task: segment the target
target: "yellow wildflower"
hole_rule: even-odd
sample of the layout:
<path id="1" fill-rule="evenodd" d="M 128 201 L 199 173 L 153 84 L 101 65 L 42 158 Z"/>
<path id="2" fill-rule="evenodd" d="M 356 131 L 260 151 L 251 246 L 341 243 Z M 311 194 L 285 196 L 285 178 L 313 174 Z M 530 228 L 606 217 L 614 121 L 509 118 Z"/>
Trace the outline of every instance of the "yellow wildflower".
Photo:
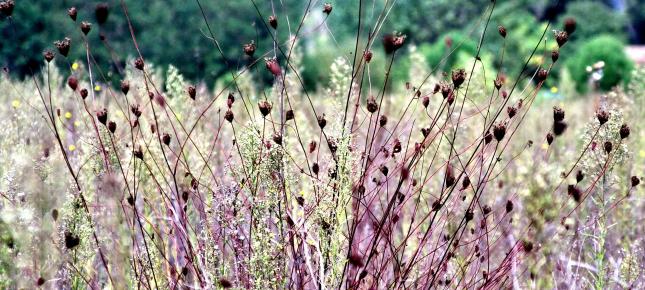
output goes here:
<path id="1" fill-rule="evenodd" d="M 79 68 L 79 64 L 76 62 L 75 61 L 72 65 L 72 69 L 75 70 L 77 70 Z"/>
<path id="2" fill-rule="evenodd" d="M 76 146 L 72 144 L 68 146 L 68 150 L 70 151 L 74 151 L 76 150 Z"/>
<path id="3" fill-rule="evenodd" d="M 65 113 L 64 117 L 67 119 L 71 119 L 72 117 L 72 113 L 68 111 L 68 112 Z"/>
<path id="4" fill-rule="evenodd" d="M 97 84 L 96 86 L 95 84 L 94 90 L 98 92 L 99 91 L 101 91 L 101 86 Z"/>
<path id="5" fill-rule="evenodd" d="M 16 100 L 12 101 L 12 107 L 16 109 L 20 107 L 21 106 L 21 102 L 19 100 Z"/>
<path id="6" fill-rule="evenodd" d="M 554 94 L 558 92 L 558 88 L 554 86 L 553 87 L 552 86 L 550 90 L 552 94 L 553 92 Z"/>

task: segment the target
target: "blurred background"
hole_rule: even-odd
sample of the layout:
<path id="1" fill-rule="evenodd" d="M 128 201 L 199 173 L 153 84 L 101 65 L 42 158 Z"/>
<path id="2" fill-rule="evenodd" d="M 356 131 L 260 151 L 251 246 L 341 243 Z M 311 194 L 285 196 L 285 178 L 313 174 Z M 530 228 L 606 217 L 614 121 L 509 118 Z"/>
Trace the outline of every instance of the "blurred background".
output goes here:
<path id="1" fill-rule="evenodd" d="M 525 58 L 534 47 L 548 21 L 556 28 L 562 27 L 563 20 L 571 16 L 578 21 L 577 31 L 561 52 L 563 65 L 557 66 L 546 87 L 556 94 L 562 85 L 570 87 L 568 93 L 586 93 L 594 64 L 604 60 L 602 77 L 597 86 L 599 90 L 608 90 L 619 84 L 628 82 L 634 63 L 645 63 L 645 0 L 569 1 L 520 0 L 498 2 L 483 52 L 490 66 L 510 76 L 520 70 Z M 97 2 L 76 0 L 29 0 L 29 5 L 20 5 L 24 0 L 18 0 L 12 20 L 2 16 L 0 51 L 0 65 L 9 69 L 14 77 L 21 78 L 43 65 L 42 51 L 53 48 L 53 41 L 69 36 L 73 39 L 70 59 L 84 62 L 85 52 L 78 29 L 72 25 L 65 12 L 71 5 L 78 8 L 78 21 L 88 21 L 94 24 L 89 36 L 95 58 L 109 72 L 110 80 L 119 81 L 128 58 L 136 55 L 120 1 L 102 1 L 109 7 L 107 20 L 99 25 L 96 13 Z M 165 0 L 161 1 L 125 1 L 142 52 L 147 61 L 161 67 L 164 72 L 170 63 L 178 68 L 180 73 L 193 82 L 202 82 L 210 87 L 230 77 L 224 61 L 207 36 L 209 34 L 196 1 Z M 381 33 L 400 32 L 407 35 L 406 46 L 420 52 L 432 68 L 447 71 L 468 61 L 476 52 L 479 32 L 473 30 L 481 19 L 487 0 L 399 0 L 389 14 Z M 308 1 L 297 0 L 269 1 L 256 1 L 257 10 L 252 1 L 201 1 L 204 12 L 231 68 L 237 70 L 249 62 L 242 52 L 242 45 L 254 41 L 258 47 L 257 56 L 270 51 L 274 45 L 264 23 L 270 14 L 275 14 L 279 22 L 277 37 L 283 42 L 288 40 L 289 33 L 296 30 Z M 348 58 L 354 48 L 358 15 L 358 1 L 330 1 L 334 9 L 325 22 L 321 1 L 309 9 L 310 13 L 303 27 L 301 40 L 303 75 L 308 90 L 328 83 L 330 65 L 340 51 L 345 51 Z M 393 84 L 403 85 L 409 77 L 410 58 L 399 58 L 393 67 Z M 363 20 L 370 25 L 374 24 L 385 1 L 365 1 Z M 504 41 L 495 32 L 497 25 L 504 25 L 508 32 L 504 62 L 498 52 Z M 555 47 L 543 47 L 531 62 L 537 64 L 542 56 Z M 439 68 L 440 61 L 455 44 L 461 45 Z M 269 83 L 272 78 L 265 73 L 257 77 Z M 374 53 L 383 53 L 379 42 Z"/>

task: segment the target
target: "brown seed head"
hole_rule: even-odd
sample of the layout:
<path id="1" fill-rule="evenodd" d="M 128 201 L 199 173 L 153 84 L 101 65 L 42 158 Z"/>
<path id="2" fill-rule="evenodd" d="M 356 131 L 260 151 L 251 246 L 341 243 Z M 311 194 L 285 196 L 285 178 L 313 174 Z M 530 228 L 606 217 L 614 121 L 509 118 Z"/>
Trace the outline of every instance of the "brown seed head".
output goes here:
<path id="1" fill-rule="evenodd" d="M 13 11 L 15 6 L 15 4 L 14 0 L 6 0 L 0 3 L 0 13 L 8 17 L 12 16 Z"/>
<path id="2" fill-rule="evenodd" d="M 144 66 L 145 66 L 144 60 L 140 57 L 137 57 L 134 62 L 135 68 L 137 68 L 139 70 L 144 70 Z"/>
<path id="3" fill-rule="evenodd" d="M 96 113 L 97 119 L 101 124 L 106 125 L 107 123 L 108 113 L 106 108 L 104 108 Z"/>
<path id="4" fill-rule="evenodd" d="M 576 29 L 577 24 L 575 19 L 573 18 L 566 18 L 564 22 L 564 31 L 568 33 L 570 35 L 574 33 Z"/>
<path id="5" fill-rule="evenodd" d="M 452 80 L 454 88 L 458 88 L 462 85 L 465 80 L 466 76 L 466 73 L 464 69 L 458 69 L 452 71 Z"/>
<path id="6" fill-rule="evenodd" d="M 275 15 L 271 15 L 268 20 L 270 25 L 273 29 L 277 29 L 278 25 L 278 21 L 276 16 Z"/>
<path id="7" fill-rule="evenodd" d="M 366 104 L 367 110 L 368 112 L 373 113 L 377 111 L 378 110 L 378 106 L 377 102 L 373 96 L 370 96 L 367 101 L 367 106 Z"/>
<path id="8" fill-rule="evenodd" d="M 95 12 L 96 19 L 98 24 L 101 25 L 105 23 L 106 22 L 109 15 L 109 5 L 106 3 L 100 3 L 96 5 Z"/>
<path id="9" fill-rule="evenodd" d="M 43 55 L 45 59 L 48 63 L 52 61 L 53 60 L 55 56 L 53 52 L 50 50 L 46 50 L 43 54 Z"/>
<path id="10" fill-rule="evenodd" d="M 84 89 L 81 89 L 79 93 L 80 93 L 80 96 L 84 99 L 86 99 L 88 95 L 88 90 L 86 88 L 82 88 Z"/>
<path id="11" fill-rule="evenodd" d="M 546 138 L 548 144 L 551 145 L 554 139 L 554 135 L 551 133 L 547 133 Z"/>
<path id="12" fill-rule="evenodd" d="M 54 44 L 58 50 L 60 54 L 64 56 L 65 57 L 67 57 L 68 54 L 70 49 L 71 43 L 71 39 L 68 37 L 66 37 L 62 40 L 61 40 L 54 42 Z"/>
<path id="13" fill-rule="evenodd" d="M 91 28 L 91 23 L 84 21 L 83 21 L 80 26 L 82 32 L 86 35 L 90 32 Z"/>
<path id="14" fill-rule="evenodd" d="M 271 112 L 272 108 L 272 104 L 265 100 L 262 100 L 258 105 L 260 111 L 263 116 L 265 117 Z"/>
<path id="15" fill-rule="evenodd" d="M 171 142 L 171 137 L 168 133 L 164 133 L 161 138 L 163 143 L 167 146 L 169 146 Z"/>
<path id="16" fill-rule="evenodd" d="M 76 91 L 78 86 L 78 81 L 75 76 L 70 76 L 68 79 L 67 83 L 70 88 L 74 91 Z"/>
<path id="17" fill-rule="evenodd" d="M 108 130 L 113 134 L 114 134 L 117 128 L 117 124 L 113 121 L 109 121 L 108 124 Z"/>
<path id="18" fill-rule="evenodd" d="M 196 96 L 196 90 L 195 86 L 189 86 L 187 89 L 188 94 L 191 99 L 194 100 L 195 100 Z"/>
<path id="19" fill-rule="evenodd" d="M 325 116 L 324 114 L 322 115 L 317 117 L 317 121 L 320 128 L 323 130 L 327 123 L 327 121 L 325 118 Z"/>
<path id="20" fill-rule="evenodd" d="M 232 122 L 234 118 L 234 115 L 232 111 L 230 109 L 225 112 L 224 119 L 228 121 L 229 123 L 233 123 Z"/>
<path id="21" fill-rule="evenodd" d="M 364 51 L 363 55 L 366 63 L 370 63 L 371 60 L 373 56 L 373 54 L 371 50 L 367 50 L 365 51 Z"/>
<path id="22" fill-rule="evenodd" d="M 121 91 L 122 91 L 124 95 L 127 95 L 130 89 L 130 85 L 128 81 L 126 80 L 122 80 L 120 84 Z"/>
<path id="23" fill-rule="evenodd" d="M 506 133 L 506 125 L 502 123 L 499 123 L 493 126 L 493 134 L 495 138 L 498 142 L 501 141 L 504 137 Z"/>
<path id="24" fill-rule="evenodd" d="M 507 32 L 506 28 L 504 26 L 500 25 L 499 27 L 498 25 L 498 31 L 500 35 L 504 38 L 506 38 Z"/>
<path id="25" fill-rule="evenodd" d="M 331 3 L 325 3 L 323 6 L 323 13 L 329 15 L 331 13 L 333 8 Z"/>
<path id="26" fill-rule="evenodd" d="M 607 111 L 603 110 L 599 110 L 596 114 L 597 120 L 599 121 L 600 125 L 602 125 L 608 122 L 610 115 Z"/>
<path id="27" fill-rule="evenodd" d="M 638 186 L 640 183 L 640 178 L 636 176 L 632 176 L 630 180 L 631 180 L 631 186 L 634 187 Z"/>
<path id="28" fill-rule="evenodd" d="M 252 57 L 254 54 L 256 50 L 256 45 L 253 40 L 250 43 L 246 44 L 243 45 L 243 50 L 246 55 Z"/>
<path id="29" fill-rule="evenodd" d="M 629 137 L 630 133 L 630 129 L 628 125 L 626 124 L 622 124 L 621 129 L 620 127 L 619 134 L 621 139 L 625 139 Z"/>
<path id="30" fill-rule="evenodd" d="M 76 7 L 70 7 L 68 10 L 68 16 L 74 21 L 76 21 L 77 17 L 77 11 Z"/>
<path id="31" fill-rule="evenodd" d="M 556 41 L 559 47 L 561 47 L 568 41 L 569 37 L 568 33 L 565 31 L 556 31 L 554 32 Z"/>

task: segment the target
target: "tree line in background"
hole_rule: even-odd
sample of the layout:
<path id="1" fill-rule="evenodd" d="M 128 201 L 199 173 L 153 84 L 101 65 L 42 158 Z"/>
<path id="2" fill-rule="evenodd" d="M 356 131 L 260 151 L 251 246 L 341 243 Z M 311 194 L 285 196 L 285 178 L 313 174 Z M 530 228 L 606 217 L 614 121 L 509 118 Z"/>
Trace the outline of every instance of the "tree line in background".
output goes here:
<path id="1" fill-rule="evenodd" d="M 141 52 L 149 62 L 165 68 L 172 63 L 186 78 L 212 85 L 219 79 L 231 77 L 227 71 L 241 68 L 252 60 L 243 54 L 242 46 L 253 41 L 257 47 L 256 58 L 273 49 L 273 39 L 262 26 L 266 25 L 268 17 L 274 13 L 278 20 L 277 39 L 282 42 L 288 41 L 289 31 L 296 31 L 308 1 L 294 0 L 281 0 L 289 10 L 281 12 L 283 5 L 272 6 L 270 1 L 196 1 L 169 0 L 165 1 L 127 1 L 128 10 Z M 491 25 L 503 25 L 513 37 L 506 41 L 507 60 L 520 61 L 532 48 L 547 20 L 553 20 L 560 27 L 565 18 L 572 17 L 578 21 L 578 31 L 564 49 L 569 57 L 566 67 L 577 84 L 579 91 L 583 91 L 587 76 L 585 69 L 593 61 L 610 60 L 601 88 L 606 89 L 627 80 L 632 67 L 626 56 L 615 51 L 626 43 L 645 43 L 645 2 L 637 0 L 586 1 L 536 1 L 523 0 L 500 2 Z M 53 42 L 69 35 L 72 39 L 71 59 L 85 60 L 86 56 L 80 35 L 67 19 L 52 11 L 64 11 L 73 5 L 78 11 L 78 22 L 87 21 L 93 24 L 89 37 L 94 57 L 114 82 L 120 80 L 126 60 L 120 56 L 136 54 L 126 19 L 119 0 L 98 2 L 76 0 L 52 1 L 40 0 L 17 4 L 12 18 L 1 16 L 0 64 L 21 76 L 29 75 L 42 65 L 42 51 L 53 46 Z M 414 43 L 432 67 L 447 70 L 458 64 L 464 55 L 472 56 L 476 53 L 478 40 L 475 33 L 468 33 L 481 18 L 481 12 L 488 0 L 401 0 L 390 12 L 384 31 L 396 31 L 406 34 L 408 43 Z M 333 12 L 328 15 L 322 13 L 322 3 L 308 9 L 314 15 L 304 23 L 303 30 L 320 31 L 318 25 L 325 25 L 327 33 L 312 33 L 301 46 L 308 51 L 303 60 L 303 77 L 309 89 L 326 83 L 330 65 L 339 55 L 330 54 L 329 46 L 338 46 L 349 55 L 353 48 L 358 16 L 357 1 L 332 1 Z M 406 79 L 410 61 L 400 57 L 393 67 L 393 82 L 403 83 Z M 382 1 L 376 1 L 361 12 L 367 21 L 375 21 Z M 222 59 L 220 52 L 212 44 L 209 30 L 201 17 L 202 11 L 209 20 L 210 28 L 227 60 Z M 502 40 L 489 35 L 483 53 L 503 44 Z M 440 61 L 451 47 L 459 44 L 458 50 L 439 68 Z M 503 67 L 521 68 L 520 64 L 508 64 Z M 271 77 L 256 74 L 268 82 Z M 550 52 L 552 48 L 546 46 L 542 52 Z M 498 65 L 500 56 L 496 56 L 494 66 Z M 42 31 L 56 31 L 53 35 Z"/>

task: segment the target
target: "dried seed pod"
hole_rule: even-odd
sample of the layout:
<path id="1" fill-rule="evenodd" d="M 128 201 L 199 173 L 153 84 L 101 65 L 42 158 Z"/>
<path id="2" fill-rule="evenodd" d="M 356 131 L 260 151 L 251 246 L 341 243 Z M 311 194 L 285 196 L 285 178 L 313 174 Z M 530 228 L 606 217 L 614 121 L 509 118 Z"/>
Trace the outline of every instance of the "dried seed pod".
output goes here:
<path id="1" fill-rule="evenodd" d="M 6 0 L 0 3 L 0 14 L 2 14 L 8 17 L 12 16 L 13 11 L 15 7 L 15 3 L 14 0 Z"/>
<path id="2" fill-rule="evenodd" d="M 324 114 L 322 115 L 317 117 L 317 122 L 320 128 L 323 130 L 327 123 L 327 121 L 325 118 L 325 116 Z"/>
<path id="3" fill-rule="evenodd" d="M 381 115 L 379 119 L 379 126 L 382 127 L 386 126 L 388 119 L 386 115 Z"/>
<path id="4" fill-rule="evenodd" d="M 109 5 L 106 3 L 100 3 L 96 5 L 95 12 L 96 19 L 98 24 L 101 25 L 105 23 L 106 22 L 109 15 Z"/>
<path id="5" fill-rule="evenodd" d="M 394 52 L 400 48 L 404 43 L 406 36 L 402 35 L 400 35 L 388 34 L 383 37 L 383 44 L 386 54 L 390 54 Z"/>
<path id="6" fill-rule="evenodd" d="M 597 119 L 601 125 L 606 124 L 604 123 L 608 122 L 610 115 L 607 111 L 603 110 L 601 110 L 596 113 L 596 115 Z"/>
<path id="7" fill-rule="evenodd" d="M 164 133 L 161 138 L 163 143 L 167 146 L 169 146 L 171 142 L 171 137 L 168 133 Z"/>
<path id="8" fill-rule="evenodd" d="M 106 125 L 107 123 L 108 113 L 106 108 L 104 108 L 96 113 L 97 119 L 101 124 Z"/>
<path id="9" fill-rule="evenodd" d="M 108 130 L 113 134 L 114 134 L 117 128 L 117 124 L 113 121 L 109 121 L 108 124 Z"/>
<path id="10" fill-rule="evenodd" d="M 373 55 L 372 51 L 368 50 L 366 50 L 365 52 L 364 50 L 363 56 L 365 60 L 366 63 L 370 63 L 371 59 L 372 59 Z"/>
<path id="11" fill-rule="evenodd" d="M 138 119 L 142 114 L 141 110 L 140 110 L 138 105 L 134 104 L 132 105 L 131 106 L 131 111 Z"/>
<path id="12" fill-rule="evenodd" d="M 554 106 L 553 109 L 553 118 L 555 122 L 563 121 L 565 117 L 565 111 L 562 109 L 556 106 Z"/>
<path id="13" fill-rule="evenodd" d="M 230 109 L 225 112 L 224 119 L 228 121 L 229 123 L 233 123 L 232 122 L 234 118 L 234 115 L 232 111 Z"/>
<path id="14" fill-rule="evenodd" d="M 577 24 L 575 19 L 573 18 L 566 18 L 564 22 L 564 31 L 568 33 L 570 35 L 575 32 Z"/>
<path id="15" fill-rule="evenodd" d="M 274 15 L 270 15 L 268 21 L 270 25 L 273 29 L 277 29 L 278 25 L 278 21 L 276 16 Z"/>
<path id="16" fill-rule="evenodd" d="M 86 35 L 90 32 L 91 28 L 91 23 L 84 21 L 83 21 L 80 26 L 82 32 Z"/>
<path id="17" fill-rule="evenodd" d="M 139 70 L 144 70 L 144 66 L 145 66 L 144 60 L 140 57 L 137 57 L 134 62 L 135 68 L 137 68 Z"/>
<path id="18" fill-rule="evenodd" d="M 567 123 L 562 121 L 558 121 L 560 122 L 554 122 L 553 127 L 553 132 L 556 136 L 560 136 L 561 135 L 565 132 L 568 127 Z"/>
<path id="19" fill-rule="evenodd" d="M 309 152 L 310 154 L 314 152 L 315 151 L 317 146 L 317 142 L 315 141 L 311 141 L 309 144 Z"/>
<path id="20" fill-rule="evenodd" d="M 232 104 L 233 105 L 235 101 L 235 97 L 234 97 L 233 93 L 229 93 L 227 99 L 227 104 L 228 108 L 232 108 Z"/>
<path id="21" fill-rule="evenodd" d="M 559 47 L 561 47 L 568 41 L 569 37 L 568 33 L 565 31 L 556 31 L 554 32 L 556 41 Z"/>
<path id="22" fill-rule="evenodd" d="M 53 60 L 55 56 L 53 52 L 50 50 L 46 50 L 43 54 L 43 55 L 45 59 L 48 63 L 52 61 Z"/>
<path id="23" fill-rule="evenodd" d="M 493 126 L 493 134 L 495 138 L 498 142 L 502 140 L 504 137 L 506 133 L 506 125 L 502 123 L 498 123 L 498 124 Z"/>
<path id="24" fill-rule="evenodd" d="M 571 196 L 576 202 L 580 202 L 581 201 L 582 193 L 580 189 L 575 185 L 568 185 L 567 191 L 569 196 Z"/>
<path id="25" fill-rule="evenodd" d="M 467 222 L 473 219 L 474 217 L 474 212 L 470 209 L 466 211 L 464 218 L 466 222 Z"/>
<path id="26" fill-rule="evenodd" d="M 621 139 L 625 139 L 629 137 L 630 133 L 630 129 L 628 125 L 626 124 L 622 124 L 621 129 L 620 127 L 619 134 Z"/>
<path id="27" fill-rule="evenodd" d="M 218 282 L 219 286 L 223 288 L 224 289 L 228 289 L 232 287 L 234 285 L 228 279 L 224 278 L 220 278 Z"/>
<path id="28" fill-rule="evenodd" d="M 76 21 L 77 17 L 77 11 L 76 7 L 70 7 L 68 10 L 68 16 L 74 21 Z"/>
<path id="29" fill-rule="evenodd" d="M 542 82 L 546 80 L 548 76 L 548 72 L 546 69 L 540 68 L 537 73 L 535 77 L 538 83 Z"/>
<path id="30" fill-rule="evenodd" d="M 366 107 L 368 112 L 373 113 L 377 111 L 378 109 L 378 105 L 374 97 L 372 96 L 370 96 L 367 101 L 367 103 Z"/>
<path id="31" fill-rule="evenodd" d="M 492 140 L 493 139 L 493 135 L 488 131 L 484 136 L 484 140 L 485 144 L 489 144 Z"/>
<path id="32" fill-rule="evenodd" d="M 499 77 L 497 77 L 494 81 L 494 85 L 497 90 L 498 90 L 502 87 L 503 83 L 503 79 L 502 79 Z"/>
<path id="33" fill-rule="evenodd" d="M 507 107 L 507 113 L 509 118 L 513 118 L 516 114 L 517 112 L 517 108 L 513 107 L 514 106 L 511 106 Z"/>
<path id="34" fill-rule="evenodd" d="M 258 105 L 260 111 L 263 116 L 266 117 L 271 112 L 272 108 L 272 104 L 265 100 L 262 100 Z"/>
<path id="35" fill-rule="evenodd" d="M 280 76 L 282 73 L 282 71 L 278 62 L 276 58 L 266 58 L 265 61 L 267 70 L 273 74 L 276 77 Z"/>
<path id="36" fill-rule="evenodd" d="M 533 246 L 534 247 L 532 242 L 525 240 L 522 241 L 522 246 L 525 252 L 529 253 L 533 250 Z"/>
<path id="37" fill-rule="evenodd" d="M 487 215 L 491 213 L 492 212 L 492 208 L 488 205 L 484 205 L 482 208 L 482 211 L 484 215 Z"/>
<path id="38" fill-rule="evenodd" d="M 78 87 L 78 81 L 74 76 L 70 76 L 68 79 L 67 83 L 70 89 L 73 89 L 71 90 L 76 91 Z"/>
<path id="39" fill-rule="evenodd" d="M 243 50 L 246 55 L 252 58 L 256 50 L 256 45 L 254 41 L 250 41 L 252 42 L 243 45 Z"/>
<path id="40" fill-rule="evenodd" d="M 559 51 L 555 50 L 553 52 L 552 50 L 551 56 L 552 62 L 555 63 L 559 58 Z"/>
<path id="41" fill-rule="evenodd" d="M 462 190 L 467 188 L 469 187 L 471 182 L 468 176 L 466 174 L 462 180 Z"/>
<path id="42" fill-rule="evenodd" d="M 312 168 L 311 166 L 312 172 L 316 175 L 318 175 L 320 167 L 319 169 L 319 167 L 318 163 L 313 163 Z"/>
<path id="43" fill-rule="evenodd" d="M 504 38 L 506 38 L 507 32 L 506 28 L 504 26 L 500 25 L 499 27 L 498 25 L 498 31 L 500 35 Z"/>
<path id="44" fill-rule="evenodd" d="M 139 147 L 135 150 L 133 152 L 134 157 L 139 158 L 137 159 L 143 160 L 144 154 L 142 150 L 141 146 L 137 146 Z"/>
<path id="45" fill-rule="evenodd" d="M 282 135 L 278 134 L 280 133 L 275 133 L 272 138 L 275 143 L 279 145 L 282 145 L 282 141 L 283 141 Z"/>
<path id="46" fill-rule="evenodd" d="M 331 13 L 333 8 L 331 3 L 325 3 L 323 6 L 323 13 L 329 15 Z"/>
<path id="47" fill-rule="evenodd" d="M 84 99 L 86 99 L 88 95 L 88 90 L 84 88 L 82 89 L 81 89 L 79 93 L 80 93 L 80 96 Z"/>
<path id="48" fill-rule="evenodd" d="M 122 91 L 124 95 L 127 95 L 130 89 L 130 85 L 128 81 L 126 80 L 122 80 L 120 84 L 121 91 Z"/>
<path id="49" fill-rule="evenodd" d="M 514 209 L 514 205 L 512 201 L 511 200 L 507 200 L 507 202 L 505 206 L 505 209 L 507 213 L 509 213 Z"/>
<path id="50" fill-rule="evenodd" d="M 71 43 L 71 39 L 68 37 L 66 37 L 62 40 L 61 40 L 54 42 L 54 44 L 58 50 L 60 54 L 64 56 L 65 57 L 67 57 L 70 49 Z"/>
<path id="51" fill-rule="evenodd" d="M 294 111 L 290 109 L 285 112 L 285 120 L 288 121 L 294 119 Z"/>
<path id="52" fill-rule="evenodd" d="M 359 268 L 364 267 L 364 265 L 363 258 L 357 253 L 353 253 L 349 255 L 348 260 L 351 265 Z"/>
<path id="53" fill-rule="evenodd" d="M 449 165 L 446 167 L 445 180 L 445 187 L 448 188 L 455 184 L 456 180 L 452 168 L 453 167 Z"/>
<path id="54" fill-rule="evenodd" d="M 606 141 L 604 144 L 604 150 L 607 154 L 611 153 L 611 152 L 613 148 L 613 143 L 610 141 Z"/>
<path id="55" fill-rule="evenodd" d="M 631 180 L 631 186 L 634 187 L 638 186 L 640 183 L 640 178 L 636 176 L 632 176 L 630 180 Z"/>
<path id="56" fill-rule="evenodd" d="M 464 69 L 458 69 L 452 71 L 452 80 L 454 88 L 459 88 L 464 82 L 466 77 L 466 73 Z"/>
<path id="57" fill-rule="evenodd" d="M 422 99 L 422 103 L 425 108 L 427 108 L 429 105 L 430 100 L 428 96 L 426 96 Z"/>
<path id="58" fill-rule="evenodd" d="M 80 244 L 80 238 L 75 234 L 69 231 L 65 231 L 64 236 L 64 243 L 66 248 L 68 249 L 72 249 L 76 247 Z"/>
<path id="59" fill-rule="evenodd" d="M 577 183 L 581 182 L 584 178 L 584 173 L 580 170 L 578 170 L 576 174 L 576 181 Z"/>
<path id="60" fill-rule="evenodd" d="M 546 142 L 547 140 L 548 145 L 551 145 L 554 139 L 554 135 L 551 133 L 547 133 L 546 138 Z"/>
<path id="61" fill-rule="evenodd" d="M 384 176 L 387 176 L 389 172 L 389 170 L 387 166 L 383 165 L 382 164 L 379 168 L 379 169 Z"/>
<path id="62" fill-rule="evenodd" d="M 187 89 L 188 94 L 191 99 L 194 100 L 195 100 L 196 96 L 196 90 L 195 86 L 189 86 Z"/>

